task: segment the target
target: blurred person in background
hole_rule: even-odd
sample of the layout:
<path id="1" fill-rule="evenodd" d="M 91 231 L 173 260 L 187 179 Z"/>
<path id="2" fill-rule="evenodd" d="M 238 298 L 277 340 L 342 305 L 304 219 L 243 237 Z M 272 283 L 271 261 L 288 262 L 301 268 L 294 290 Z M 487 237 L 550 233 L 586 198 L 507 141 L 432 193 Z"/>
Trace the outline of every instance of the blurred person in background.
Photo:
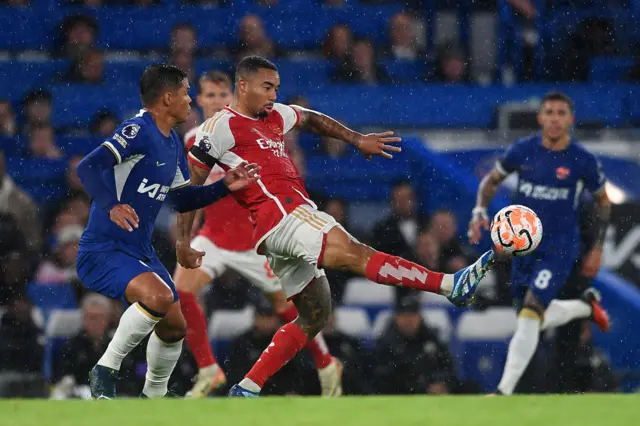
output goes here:
<path id="1" fill-rule="evenodd" d="M 436 58 L 436 66 L 435 77 L 439 82 L 447 84 L 461 84 L 471 82 L 469 71 L 468 60 L 463 51 L 452 42 L 448 42 L 438 47 L 438 52 Z"/>
<path id="2" fill-rule="evenodd" d="M 53 252 L 51 256 L 41 261 L 35 275 L 35 280 L 41 285 L 58 285 L 65 284 L 77 279 L 76 268 L 75 268 L 78 249 L 78 244 L 82 235 L 83 227 L 76 225 L 68 225 L 55 235 L 55 242 L 53 248 Z"/>
<path id="3" fill-rule="evenodd" d="M 375 344 L 374 355 L 375 360 L 373 373 L 376 393 L 383 394 L 422 394 L 426 393 L 440 395 L 450 393 L 452 385 L 455 381 L 452 359 L 445 344 L 439 340 L 437 333 L 426 325 L 420 313 L 420 304 L 417 296 L 409 295 L 399 299 L 396 305 L 392 321 L 388 328 Z"/>
<path id="4" fill-rule="evenodd" d="M 59 55 L 73 60 L 81 56 L 85 52 L 93 48 L 98 32 L 98 26 L 96 21 L 92 16 L 84 14 L 78 14 L 67 17 L 62 24 L 60 28 L 59 41 Z"/>
<path id="5" fill-rule="evenodd" d="M 19 188 L 15 183 L 11 177 L 6 174 L 6 166 L 4 152 L 0 149 L 0 214 L 10 216 L 15 221 L 18 230 L 23 237 L 28 251 L 32 254 L 37 253 L 41 247 L 42 239 L 42 228 L 38 211 L 38 207 L 28 194 Z"/>
<path id="6" fill-rule="evenodd" d="M 16 117 L 11 104 L 8 100 L 0 100 L 0 136 L 11 137 L 15 136 L 17 133 L 17 124 Z"/>
<path id="7" fill-rule="evenodd" d="M 43 346 L 44 338 L 42 329 L 34 322 L 31 311 L 32 307 L 28 299 L 21 293 L 17 293 L 8 307 L 7 311 L 0 320 L 0 397 L 42 397 L 46 395 L 46 386 L 43 379 L 42 371 L 44 350 Z"/>
<path id="8" fill-rule="evenodd" d="M 93 367 L 107 347 L 110 340 L 109 332 L 111 325 L 112 305 L 110 299 L 95 293 L 88 293 L 82 300 L 81 304 L 82 316 L 82 327 L 76 336 L 69 339 L 61 348 L 59 354 L 54 360 L 53 378 L 56 384 L 51 397 L 57 399 L 64 399 L 74 397 L 86 399 L 90 397 L 88 371 Z"/>
<path id="9" fill-rule="evenodd" d="M 417 239 L 415 249 L 418 260 L 420 264 L 432 270 L 440 270 L 441 264 L 441 247 L 437 238 L 432 234 L 428 232 L 421 232 Z"/>
<path id="10" fill-rule="evenodd" d="M 94 136 L 106 138 L 111 136 L 115 131 L 119 122 L 118 116 L 112 112 L 108 110 L 102 110 L 97 112 L 92 121 L 89 127 L 90 133 Z"/>
<path id="11" fill-rule="evenodd" d="M 338 24 L 331 27 L 323 43 L 322 53 L 326 59 L 346 62 L 351 52 L 353 43 L 353 34 L 350 28 L 344 24 Z"/>
<path id="12" fill-rule="evenodd" d="M 413 30 L 413 20 L 412 16 L 405 12 L 399 12 L 391 17 L 388 27 L 389 43 L 386 54 L 398 60 L 409 60 L 411 61 L 418 60 L 424 53 L 418 45 Z"/>
<path id="13" fill-rule="evenodd" d="M 94 49 L 89 49 L 79 54 L 72 64 L 70 68 L 63 77 L 62 80 L 67 82 L 79 84 L 101 84 L 104 80 L 104 54 L 98 50 Z"/>
<path id="14" fill-rule="evenodd" d="M 52 94 L 45 90 L 39 89 L 30 92 L 23 98 L 23 109 L 24 119 L 23 128 L 27 130 L 33 125 L 44 124 L 48 124 L 51 118 L 52 110 L 51 101 L 52 103 Z"/>
<path id="15" fill-rule="evenodd" d="M 267 35 L 264 29 L 264 25 L 262 20 L 259 16 L 250 14 L 243 17 L 240 22 L 238 32 L 238 44 L 235 50 L 235 54 L 238 59 L 246 56 L 257 55 L 269 58 L 273 58 L 276 54 L 276 47 L 273 41 Z"/>
<path id="16" fill-rule="evenodd" d="M 475 254 L 471 248 L 461 244 L 458 234 L 456 217 L 449 210 L 443 209 L 438 209 L 432 216 L 429 222 L 428 228 L 428 232 L 436 238 L 440 246 L 440 251 L 441 255 L 440 260 L 443 270 L 450 272 L 455 271 L 469 264 L 469 259 L 475 257 Z"/>
<path id="17" fill-rule="evenodd" d="M 28 130 L 28 149 L 30 154 L 33 158 L 50 159 L 59 159 L 64 155 L 55 142 L 55 133 L 53 127 L 49 124 L 32 124 Z"/>
<path id="18" fill-rule="evenodd" d="M 365 38 L 361 38 L 354 41 L 351 53 L 346 60 L 340 63 L 333 72 L 333 79 L 335 82 L 350 83 L 364 83 L 373 85 L 388 82 L 389 78 L 385 71 L 377 65 L 374 47 L 370 40 Z"/>
<path id="19" fill-rule="evenodd" d="M 187 74 L 187 78 L 192 85 L 195 81 L 194 62 L 194 58 L 193 53 L 188 51 L 179 50 L 172 52 L 170 59 L 170 64 L 175 66 L 181 69 Z"/>
<path id="20" fill-rule="evenodd" d="M 269 344 L 274 334 L 281 326 L 281 320 L 275 313 L 271 304 L 261 296 L 256 303 L 255 319 L 252 329 L 232 341 L 224 365 L 230 383 L 237 383 L 258 359 Z M 320 390 L 317 377 L 312 364 L 308 359 L 305 353 L 295 357 L 270 379 L 262 391 L 263 395 L 305 395 L 318 394 Z"/>
<path id="21" fill-rule="evenodd" d="M 194 55 L 198 55 L 197 40 L 197 36 L 195 27 L 188 23 L 175 24 L 171 31 L 170 38 L 170 52 L 185 52 Z"/>

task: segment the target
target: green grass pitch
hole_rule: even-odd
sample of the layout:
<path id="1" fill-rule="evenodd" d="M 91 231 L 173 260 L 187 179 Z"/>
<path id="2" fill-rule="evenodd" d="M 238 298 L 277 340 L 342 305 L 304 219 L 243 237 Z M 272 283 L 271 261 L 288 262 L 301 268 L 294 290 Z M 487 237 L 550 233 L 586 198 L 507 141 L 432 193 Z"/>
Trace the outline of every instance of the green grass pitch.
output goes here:
<path id="1" fill-rule="evenodd" d="M 202 400 L 167 400 L 65 401 L 48 401 L 8 400 L 0 401 L 0 425 L 7 426 L 188 426 L 228 426 L 241 425 L 262 426 L 337 426 L 341 425 L 358 426 L 384 425 L 389 426 L 442 426 L 446 425 L 467 426 L 613 426 L 640 425 L 640 395 L 588 395 L 560 396 L 486 397 L 482 396 L 466 397 L 345 397 L 337 399 L 305 398 L 264 398 L 256 400 L 229 399 L 225 398 Z"/>

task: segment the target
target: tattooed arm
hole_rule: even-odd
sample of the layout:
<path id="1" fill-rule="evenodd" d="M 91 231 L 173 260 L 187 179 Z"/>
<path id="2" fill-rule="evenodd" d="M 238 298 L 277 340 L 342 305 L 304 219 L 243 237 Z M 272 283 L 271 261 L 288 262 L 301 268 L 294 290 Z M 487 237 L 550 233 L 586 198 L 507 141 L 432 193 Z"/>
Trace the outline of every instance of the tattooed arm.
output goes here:
<path id="1" fill-rule="evenodd" d="M 204 253 L 191 248 L 190 244 L 191 238 L 191 232 L 196 212 L 195 210 L 177 214 L 177 230 L 176 253 L 177 259 L 179 264 L 186 268 L 198 268 L 201 264 Z M 189 167 L 191 175 L 191 183 L 194 185 L 200 185 L 204 184 L 210 172 L 200 167 L 195 167 L 189 162 Z"/>
<path id="2" fill-rule="evenodd" d="M 364 135 L 348 128 L 332 118 L 322 113 L 295 105 L 290 106 L 295 110 L 299 118 L 299 126 L 321 136 L 329 137 L 340 140 L 356 147 L 365 157 L 370 158 L 374 155 L 378 155 L 389 159 L 393 156 L 388 152 L 400 152 L 401 148 L 386 144 L 400 142 L 401 138 L 397 137 L 393 137 L 393 132 L 389 131 L 381 133 L 375 133 Z"/>
<path id="3" fill-rule="evenodd" d="M 582 274 L 587 277 L 592 277 L 596 275 L 600 269 L 602 258 L 603 246 L 607 228 L 609 223 L 611 212 L 611 203 L 604 188 L 594 195 L 596 206 L 596 216 L 595 220 L 596 234 L 594 245 L 583 260 L 582 270 Z"/>

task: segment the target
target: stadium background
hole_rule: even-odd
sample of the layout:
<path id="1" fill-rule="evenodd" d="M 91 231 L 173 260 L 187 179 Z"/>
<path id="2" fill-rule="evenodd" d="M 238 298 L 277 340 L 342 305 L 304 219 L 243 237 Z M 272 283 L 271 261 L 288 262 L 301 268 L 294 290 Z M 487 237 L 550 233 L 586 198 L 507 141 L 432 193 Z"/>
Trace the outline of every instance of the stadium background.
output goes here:
<path id="1" fill-rule="evenodd" d="M 121 121 L 139 110 L 137 82 L 147 64 L 168 61 L 188 71 L 195 96 L 197 76 L 211 68 L 231 72 L 238 57 L 252 52 L 273 58 L 283 79 L 280 100 L 306 104 L 363 131 L 382 128 L 397 129 L 405 139 L 404 152 L 392 161 L 365 161 L 349 148 L 302 133 L 291 134 L 286 142 L 315 198 L 359 237 L 376 247 L 445 269 L 466 261 L 473 249 L 465 245 L 464 235 L 479 179 L 511 140 L 535 129 L 536 101 L 548 90 L 560 88 L 575 99 L 577 115 L 576 134 L 600 155 L 611 182 L 609 192 L 616 205 L 605 254 L 606 267 L 593 283 L 602 291 L 615 328 L 604 336 L 581 323 L 547 333 L 521 390 L 526 392 L 635 391 L 640 380 L 640 359 L 637 236 L 640 214 L 635 201 L 639 199 L 636 126 L 640 117 L 637 19 L 640 8 L 638 1 L 410 1 L 300 0 L 212 1 L 87 1 L 9 0 L 0 3 L 0 140 L 6 167 L 0 167 L 0 250 L 2 273 L 0 280 L 0 396 L 72 396 L 66 374 L 81 384 L 91 360 L 117 321 L 118 307 L 85 295 L 74 276 L 74 246 L 88 214 L 86 199 L 72 167 Z M 417 298 L 340 274 L 330 276 L 338 309 L 327 339 L 346 365 L 345 389 L 352 393 L 459 393 L 492 391 L 499 379 L 515 321 L 503 264 L 484 286 L 479 306 L 468 311 L 452 308 L 438 298 Z M 230 364 L 249 353 L 255 316 L 271 315 L 258 294 L 230 273 L 202 298 L 209 313 L 212 344 L 224 366 L 240 371 L 248 366 Z M 314 372 L 304 354 L 275 380 L 272 393 L 314 393 Z M 170 271 L 175 263 L 172 252 L 172 213 L 165 211 L 158 225 L 156 243 Z M 131 354 L 122 393 L 138 394 L 144 374 L 144 354 Z M 391 317 L 423 318 L 424 330 L 410 338 L 399 332 Z M 173 378 L 183 391 L 195 366 L 186 352 Z M 398 238 L 398 216 L 418 229 L 418 234 Z M 68 343 L 77 335 L 96 336 L 81 353 Z M 494 211 L 507 203 L 512 180 L 491 205 Z M 196 112 L 180 133 L 199 121 Z"/>

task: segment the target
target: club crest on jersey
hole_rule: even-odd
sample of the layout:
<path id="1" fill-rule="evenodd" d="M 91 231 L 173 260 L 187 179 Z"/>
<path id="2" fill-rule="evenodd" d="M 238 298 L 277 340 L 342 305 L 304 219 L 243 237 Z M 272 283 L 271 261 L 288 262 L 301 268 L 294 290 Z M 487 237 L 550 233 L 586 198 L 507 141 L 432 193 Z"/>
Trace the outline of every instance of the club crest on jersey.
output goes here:
<path id="1" fill-rule="evenodd" d="M 132 123 L 133 124 L 129 124 L 123 128 L 121 132 L 123 136 L 127 138 L 128 139 L 132 139 L 136 137 L 139 131 L 140 127 L 138 124 Z"/>
<path id="2" fill-rule="evenodd" d="M 282 134 L 282 128 L 278 125 L 275 123 L 266 123 L 266 127 L 267 127 L 273 132 L 279 135 Z"/>
<path id="3" fill-rule="evenodd" d="M 199 140 L 197 145 L 202 151 L 207 153 L 211 150 L 212 146 L 209 140 L 209 137 L 205 135 Z"/>
<path id="4" fill-rule="evenodd" d="M 570 170 L 567 168 L 562 166 L 556 169 L 556 175 L 558 179 L 563 180 L 567 178 L 570 174 Z"/>

